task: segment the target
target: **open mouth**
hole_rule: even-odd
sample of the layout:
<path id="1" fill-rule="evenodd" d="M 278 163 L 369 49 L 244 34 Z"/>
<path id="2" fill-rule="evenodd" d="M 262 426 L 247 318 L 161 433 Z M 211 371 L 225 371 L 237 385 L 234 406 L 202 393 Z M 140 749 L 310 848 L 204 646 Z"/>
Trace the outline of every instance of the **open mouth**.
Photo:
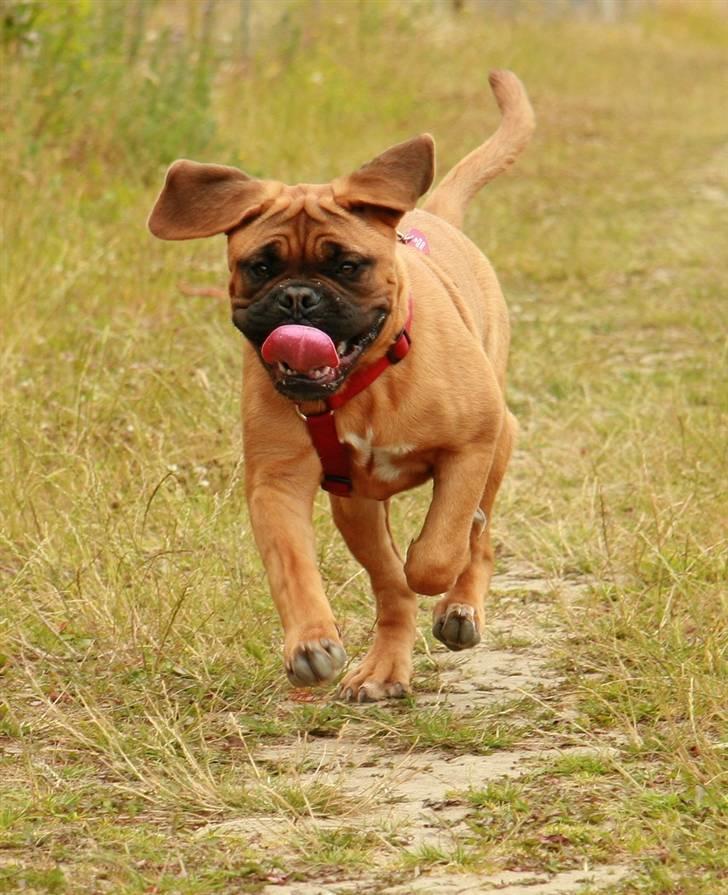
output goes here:
<path id="1" fill-rule="evenodd" d="M 278 358 L 266 359 L 265 345 L 263 346 L 262 359 L 278 391 L 288 397 L 298 400 L 320 400 L 336 392 L 348 375 L 365 349 L 374 342 L 381 331 L 387 313 L 382 310 L 377 315 L 371 327 L 359 335 L 335 344 L 335 359 L 332 353 L 322 365 L 294 364 L 289 363 L 290 358 Z M 325 339 L 330 341 L 328 335 L 322 334 Z"/>

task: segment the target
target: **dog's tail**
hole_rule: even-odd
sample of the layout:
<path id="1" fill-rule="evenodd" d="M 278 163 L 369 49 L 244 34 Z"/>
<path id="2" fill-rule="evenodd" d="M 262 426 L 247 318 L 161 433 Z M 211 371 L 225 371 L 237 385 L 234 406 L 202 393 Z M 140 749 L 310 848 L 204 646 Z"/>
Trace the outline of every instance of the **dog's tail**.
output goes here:
<path id="1" fill-rule="evenodd" d="M 482 145 L 470 153 L 449 171 L 426 201 L 423 207 L 427 211 L 440 217 L 457 227 L 461 227 L 465 209 L 468 203 L 480 189 L 510 166 L 528 143 L 534 128 L 534 114 L 524 87 L 519 79 L 509 70 L 493 70 L 489 76 L 489 82 L 502 114 L 502 120 L 496 132 Z"/>

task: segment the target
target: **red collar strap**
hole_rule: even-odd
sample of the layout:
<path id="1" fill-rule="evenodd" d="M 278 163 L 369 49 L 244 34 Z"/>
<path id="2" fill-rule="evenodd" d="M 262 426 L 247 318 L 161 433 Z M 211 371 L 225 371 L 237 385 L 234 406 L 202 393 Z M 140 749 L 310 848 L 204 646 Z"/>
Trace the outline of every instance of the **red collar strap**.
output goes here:
<path id="1" fill-rule="evenodd" d="M 299 412 L 305 421 L 314 447 L 321 461 L 323 472 L 321 488 L 337 496 L 348 497 L 352 492 L 350 448 L 339 440 L 335 422 L 334 411 L 341 407 L 371 384 L 389 367 L 398 363 L 406 356 L 410 349 L 411 341 L 409 330 L 411 326 L 413 310 L 413 302 L 410 296 L 408 318 L 404 326 L 384 355 L 368 367 L 353 372 L 340 391 L 326 399 L 326 411 L 306 416 L 299 408 Z"/>

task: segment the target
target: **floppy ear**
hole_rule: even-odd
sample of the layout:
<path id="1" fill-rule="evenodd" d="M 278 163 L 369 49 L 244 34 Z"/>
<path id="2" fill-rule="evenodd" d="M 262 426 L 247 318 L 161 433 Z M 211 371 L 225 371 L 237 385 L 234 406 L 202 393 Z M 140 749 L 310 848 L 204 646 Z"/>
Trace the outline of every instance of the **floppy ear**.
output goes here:
<path id="1" fill-rule="evenodd" d="M 168 170 L 163 188 L 148 219 L 148 227 L 152 234 L 162 239 L 177 240 L 206 237 L 228 231 L 259 211 L 267 193 L 265 182 L 252 178 L 237 168 L 211 164 L 203 164 L 183 159 L 174 162 Z"/>
<path id="2" fill-rule="evenodd" d="M 332 185 L 337 204 L 355 211 L 359 208 L 375 216 L 394 228 L 404 213 L 414 208 L 420 196 L 424 194 L 432 183 L 434 172 L 434 139 L 428 134 L 424 134 L 392 147 L 347 177 L 337 178 Z"/>

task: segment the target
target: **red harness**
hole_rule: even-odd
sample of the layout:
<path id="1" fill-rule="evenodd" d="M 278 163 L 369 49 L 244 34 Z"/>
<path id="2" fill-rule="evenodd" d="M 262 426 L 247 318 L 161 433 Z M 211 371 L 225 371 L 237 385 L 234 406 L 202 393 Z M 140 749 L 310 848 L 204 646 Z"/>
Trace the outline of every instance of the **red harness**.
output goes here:
<path id="1" fill-rule="evenodd" d="M 316 414 L 306 415 L 298 408 L 300 414 L 305 421 L 314 447 L 320 459 L 323 471 L 321 488 L 337 496 L 350 497 L 353 489 L 351 477 L 351 460 L 349 447 L 339 440 L 333 411 L 341 407 L 371 384 L 387 369 L 403 360 L 410 350 L 411 340 L 409 332 L 412 320 L 413 302 L 410 295 L 408 317 L 404 327 L 397 336 L 385 355 L 366 368 L 352 373 L 341 390 L 326 400 L 326 410 Z M 397 233 L 398 240 L 426 254 L 430 253 L 426 236 L 420 230 L 410 229 L 407 234 Z"/>
<path id="2" fill-rule="evenodd" d="M 326 399 L 326 410 L 312 415 L 304 414 L 299 407 L 299 412 L 305 421 L 314 447 L 321 461 L 323 472 L 321 488 L 337 496 L 348 497 L 352 492 L 350 448 L 339 440 L 335 422 L 334 412 L 374 382 L 385 370 L 401 361 L 409 352 L 411 341 L 409 330 L 412 319 L 412 300 L 410 296 L 409 313 L 405 326 L 396 337 L 386 354 L 366 368 L 353 372 L 340 391 Z"/>

